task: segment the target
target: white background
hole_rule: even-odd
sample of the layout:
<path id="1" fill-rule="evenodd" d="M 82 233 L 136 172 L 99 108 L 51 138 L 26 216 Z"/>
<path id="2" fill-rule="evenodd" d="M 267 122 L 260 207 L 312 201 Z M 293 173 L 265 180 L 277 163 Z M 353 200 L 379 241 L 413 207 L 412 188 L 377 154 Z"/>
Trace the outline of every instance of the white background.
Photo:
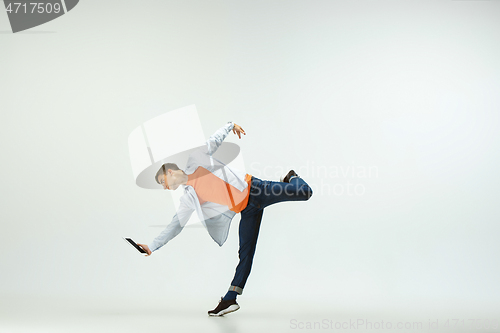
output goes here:
<path id="1" fill-rule="evenodd" d="M 427 324 L 429 319 L 444 324 L 447 318 L 499 320 L 499 175 L 500 1 L 135 1 L 82 1 L 63 17 L 21 33 L 12 34 L 6 12 L 0 10 L 0 145 L 1 153 L 0 332 L 68 330 L 81 321 L 107 332 L 123 323 L 123 329 L 191 331 L 297 331 L 291 320 L 302 321 L 370 318 L 387 321 L 393 316 Z M 240 144 L 247 172 L 263 179 L 275 180 L 293 168 L 312 186 L 315 195 L 307 202 L 277 204 L 265 210 L 253 267 L 243 295 L 237 298 L 242 308 L 219 323 L 207 320 L 206 311 L 215 307 L 230 285 L 237 262 L 239 214 L 234 220 L 225 246 L 219 247 L 203 228 L 188 228 L 149 258 L 139 256 L 120 238 L 125 235 L 147 244 L 170 222 L 175 210 L 168 192 L 141 189 L 134 184 L 127 148 L 128 134 L 143 122 L 170 110 L 196 103 L 206 138 L 229 120 L 241 125 L 247 133 L 240 141 L 231 133 L 227 140 Z"/>

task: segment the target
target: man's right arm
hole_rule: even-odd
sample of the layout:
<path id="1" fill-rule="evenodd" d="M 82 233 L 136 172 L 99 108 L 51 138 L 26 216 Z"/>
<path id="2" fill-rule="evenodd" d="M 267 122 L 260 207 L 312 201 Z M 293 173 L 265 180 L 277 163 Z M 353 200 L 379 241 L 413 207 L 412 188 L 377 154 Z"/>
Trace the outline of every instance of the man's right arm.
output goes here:
<path id="1" fill-rule="evenodd" d="M 171 223 L 157 236 L 148 246 L 151 252 L 153 252 L 160 248 L 180 233 L 191 216 L 194 209 L 190 207 L 185 203 L 181 199 L 181 203 L 177 212 L 172 219 Z"/>

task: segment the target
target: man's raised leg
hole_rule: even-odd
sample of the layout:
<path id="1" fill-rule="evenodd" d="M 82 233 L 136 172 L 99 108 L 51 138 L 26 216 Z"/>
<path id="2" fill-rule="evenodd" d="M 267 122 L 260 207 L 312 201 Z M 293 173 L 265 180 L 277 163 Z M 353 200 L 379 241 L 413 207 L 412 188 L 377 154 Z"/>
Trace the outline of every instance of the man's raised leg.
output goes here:
<path id="1" fill-rule="evenodd" d="M 263 181 L 262 193 L 260 194 L 259 199 L 262 208 L 263 208 L 276 203 L 288 201 L 306 201 L 312 196 L 313 192 L 309 186 L 302 178 L 295 176 L 290 179 L 289 183 L 270 181 Z"/>

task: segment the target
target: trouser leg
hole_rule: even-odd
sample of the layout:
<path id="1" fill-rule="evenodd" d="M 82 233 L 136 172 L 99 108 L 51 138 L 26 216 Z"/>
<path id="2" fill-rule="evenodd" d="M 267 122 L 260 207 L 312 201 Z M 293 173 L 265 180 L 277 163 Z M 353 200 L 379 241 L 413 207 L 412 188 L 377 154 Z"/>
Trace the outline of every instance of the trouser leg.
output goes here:
<path id="1" fill-rule="evenodd" d="M 232 282 L 229 291 L 235 291 L 241 295 L 251 269 L 264 208 L 272 204 L 285 201 L 307 201 L 312 195 L 312 190 L 306 182 L 301 177 L 294 177 L 288 183 L 263 180 L 253 177 L 249 201 L 248 205 L 241 213 L 241 218 L 239 228 L 239 240 L 240 244 L 239 253 L 239 262 Z"/>
<path id="2" fill-rule="evenodd" d="M 236 272 L 229 289 L 235 291 L 240 295 L 242 294 L 245 284 L 250 273 L 256 246 L 259 231 L 263 213 L 263 209 L 250 209 L 246 212 L 242 211 L 239 227 L 239 262 L 236 268 Z"/>
<path id="3" fill-rule="evenodd" d="M 293 177 L 289 183 L 270 181 L 264 180 L 259 188 L 262 192 L 260 193 L 255 192 L 258 197 L 257 200 L 263 208 L 276 203 L 288 201 L 306 201 L 312 196 L 313 192 L 307 183 L 301 177 Z"/>

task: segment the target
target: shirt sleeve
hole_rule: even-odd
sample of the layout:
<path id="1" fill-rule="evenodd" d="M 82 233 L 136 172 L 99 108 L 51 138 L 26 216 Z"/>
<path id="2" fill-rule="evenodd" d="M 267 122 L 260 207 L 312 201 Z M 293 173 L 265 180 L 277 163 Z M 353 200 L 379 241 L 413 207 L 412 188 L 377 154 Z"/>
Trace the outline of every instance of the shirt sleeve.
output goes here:
<path id="1" fill-rule="evenodd" d="M 181 201 L 179 208 L 177 212 L 172 219 L 171 223 L 167 227 L 148 245 L 149 249 L 153 252 L 160 248 L 180 233 L 191 216 L 195 208 L 189 207 L 185 202 Z"/>
<path id="2" fill-rule="evenodd" d="M 219 129 L 207 140 L 208 152 L 211 155 L 215 153 L 234 126 L 234 122 L 228 122 L 227 124 Z"/>

